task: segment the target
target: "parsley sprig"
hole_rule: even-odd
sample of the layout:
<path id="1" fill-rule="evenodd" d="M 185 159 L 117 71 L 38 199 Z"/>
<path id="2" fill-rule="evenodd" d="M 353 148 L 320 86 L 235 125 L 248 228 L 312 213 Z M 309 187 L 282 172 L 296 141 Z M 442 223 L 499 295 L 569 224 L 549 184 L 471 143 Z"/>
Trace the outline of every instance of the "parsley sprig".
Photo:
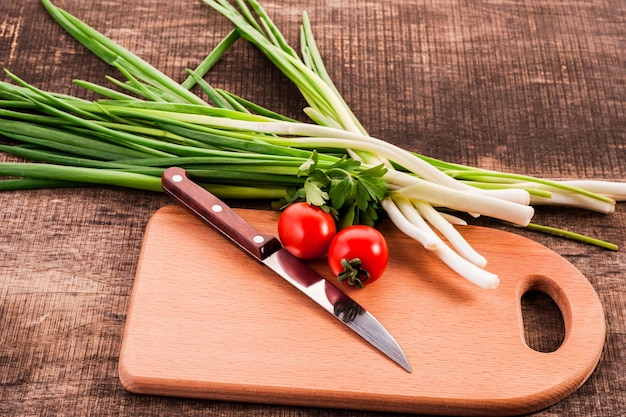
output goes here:
<path id="1" fill-rule="evenodd" d="M 311 157 L 299 167 L 298 176 L 307 176 L 302 187 L 295 189 L 290 189 L 286 197 L 282 199 L 276 204 L 279 208 L 300 201 L 305 201 L 310 204 L 320 207 L 334 216 L 340 229 L 353 224 L 364 224 L 373 225 L 378 219 L 378 212 L 382 210 L 381 203 L 387 192 L 387 185 L 383 177 L 387 172 L 387 168 L 382 164 L 369 168 L 364 168 L 361 162 L 344 156 L 338 161 L 325 169 L 318 167 L 318 152 L 313 151 Z"/>

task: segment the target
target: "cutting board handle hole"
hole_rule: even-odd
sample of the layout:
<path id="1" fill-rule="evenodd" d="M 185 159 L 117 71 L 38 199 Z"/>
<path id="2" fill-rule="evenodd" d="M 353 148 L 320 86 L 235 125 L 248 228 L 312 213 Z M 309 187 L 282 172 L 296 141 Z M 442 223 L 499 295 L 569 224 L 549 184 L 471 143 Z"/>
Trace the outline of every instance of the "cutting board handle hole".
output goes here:
<path id="1" fill-rule="evenodd" d="M 565 337 L 565 324 L 562 312 L 554 300 L 548 295 L 541 290 L 532 289 L 525 292 L 521 298 L 521 306 L 525 341 L 528 346 L 536 351 L 546 353 L 553 352 L 559 349 Z M 556 330 L 549 332 L 541 331 L 545 327 Z"/>

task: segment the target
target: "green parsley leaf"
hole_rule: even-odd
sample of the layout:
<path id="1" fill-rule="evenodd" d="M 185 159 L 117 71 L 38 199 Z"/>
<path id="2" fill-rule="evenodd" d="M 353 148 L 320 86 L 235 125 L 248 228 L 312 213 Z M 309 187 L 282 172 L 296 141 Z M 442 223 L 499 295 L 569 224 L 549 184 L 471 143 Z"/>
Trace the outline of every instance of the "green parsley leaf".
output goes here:
<path id="1" fill-rule="evenodd" d="M 378 218 L 378 213 L 381 209 L 380 201 L 386 196 L 386 184 L 383 178 L 387 170 L 382 164 L 368 169 L 362 169 L 360 162 L 346 156 L 325 170 L 317 168 L 317 152 L 313 152 L 311 158 L 300 166 L 298 176 L 307 176 L 302 188 L 290 191 L 280 202 L 274 205 L 283 208 L 297 201 L 303 201 L 320 207 L 332 214 L 337 221 L 339 228 L 343 228 L 353 224 L 364 224 L 373 225 Z"/>
<path id="2" fill-rule="evenodd" d="M 297 175 L 300 176 L 305 176 L 307 175 L 316 168 L 318 161 L 318 154 L 316 150 L 315 149 L 312 153 L 311 157 L 306 161 L 298 168 L 298 172 Z"/>

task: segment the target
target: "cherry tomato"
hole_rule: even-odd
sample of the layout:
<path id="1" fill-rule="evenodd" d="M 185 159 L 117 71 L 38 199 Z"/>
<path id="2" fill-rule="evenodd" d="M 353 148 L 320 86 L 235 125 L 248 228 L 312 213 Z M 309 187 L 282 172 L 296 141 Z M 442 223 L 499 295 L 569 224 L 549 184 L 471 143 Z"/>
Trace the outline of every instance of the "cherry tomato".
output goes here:
<path id="1" fill-rule="evenodd" d="M 384 272 L 388 263 L 388 246 L 383 235 L 373 227 L 361 225 L 347 227 L 339 231 L 331 243 L 328 253 L 328 263 L 332 272 L 341 281 L 359 288 L 376 281 Z"/>
<path id="2" fill-rule="evenodd" d="M 314 259 L 322 257 L 327 253 L 331 242 L 336 234 L 336 226 L 332 215 L 317 207 L 304 202 L 299 202 L 291 205 L 286 208 L 279 217 L 278 226 L 278 234 L 283 247 L 296 257 L 304 259 Z"/>

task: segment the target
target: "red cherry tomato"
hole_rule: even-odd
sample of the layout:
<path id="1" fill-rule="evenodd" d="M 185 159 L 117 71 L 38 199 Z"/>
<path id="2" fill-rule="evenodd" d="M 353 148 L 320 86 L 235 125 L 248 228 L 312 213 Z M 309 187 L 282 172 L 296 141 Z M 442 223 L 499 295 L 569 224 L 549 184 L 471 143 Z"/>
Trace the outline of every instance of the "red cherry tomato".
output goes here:
<path id="1" fill-rule="evenodd" d="M 336 226 L 332 215 L 317 207 L 304 202 L 299 202 L 291 205 L 286 208 L 279 217 L 278 226 L 278 234 L 283 247 L 296 257 L 303 259 L 315 259 L 324 256 L 328 251 L 330 244 L 336 233 Z"/>
<path id="2" fill-rule="evenodd" d="M 333 273 L 341 281 L 359 288 L 374 282 L 384 273 L 388 263 L 388 246 L 383 235 L 373 227 L 361 225 L 345 227 L 337 234 L 331 243 L 328 253 L 328 263 Z"/>

